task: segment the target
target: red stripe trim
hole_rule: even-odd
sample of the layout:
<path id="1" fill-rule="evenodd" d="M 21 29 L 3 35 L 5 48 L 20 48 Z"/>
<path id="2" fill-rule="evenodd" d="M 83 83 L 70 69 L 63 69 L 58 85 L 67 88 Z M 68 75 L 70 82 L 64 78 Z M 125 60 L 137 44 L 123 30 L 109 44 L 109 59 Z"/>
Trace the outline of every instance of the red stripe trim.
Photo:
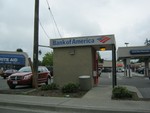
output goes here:
<path id="1" fill-rule="evenodd" d="M 103 39 L 99 41 L 103 43 L 104 43 L 109 40 L 110 40 L 110 38 L 105 36 L 101 38 L 103 38 Z"/>

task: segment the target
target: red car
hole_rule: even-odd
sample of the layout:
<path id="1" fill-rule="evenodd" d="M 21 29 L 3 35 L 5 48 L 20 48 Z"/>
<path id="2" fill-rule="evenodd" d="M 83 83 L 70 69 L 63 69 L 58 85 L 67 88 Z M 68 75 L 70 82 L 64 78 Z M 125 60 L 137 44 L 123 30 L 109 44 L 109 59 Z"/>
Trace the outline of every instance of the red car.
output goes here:
<path id="1" fill-rule="evenodd" d="M 32 85 L 32 76 L 31 67 L 27 66 L 28 67 L 24 67 L 20 69 L 17 73 L 13 74 L 8 77 L 7 83 L 10 88 L 10 89 L 14 89 L 17 85 Z M 38 69 L 38 84 L 43 83 L 49 84 L 48 83 L 48 79 L 50 75 L 50 73 L 46 67 L 44 66 L 39 66 Z"/>

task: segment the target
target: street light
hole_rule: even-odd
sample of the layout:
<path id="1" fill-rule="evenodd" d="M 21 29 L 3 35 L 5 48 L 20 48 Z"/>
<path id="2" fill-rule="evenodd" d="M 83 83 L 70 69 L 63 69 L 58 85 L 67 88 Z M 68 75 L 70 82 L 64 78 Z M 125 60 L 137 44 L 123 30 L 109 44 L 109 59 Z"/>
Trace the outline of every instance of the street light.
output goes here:
<path id="1" fill-rule="evenodd" d="M 105 51 L 107 49 L 104 47 L 100 47 L 100 51 Z"/>
<path id="2" fill-rule="evenodd" d="M 128 44 L 130 43 L 125 42 L 126 47 L 128 47 Z"/>

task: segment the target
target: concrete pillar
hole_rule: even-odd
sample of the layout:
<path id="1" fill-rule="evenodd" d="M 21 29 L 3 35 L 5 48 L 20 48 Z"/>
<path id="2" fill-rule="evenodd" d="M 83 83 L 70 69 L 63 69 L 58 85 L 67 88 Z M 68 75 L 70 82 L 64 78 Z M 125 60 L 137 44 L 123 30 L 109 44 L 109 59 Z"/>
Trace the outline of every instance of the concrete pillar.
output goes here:
<path id="1" fill-rule="evenodd" d="M 116 49 L 115 45 L 112 45 L 112 82 L 113 88 L 117 85 L 117 81 L 116 72 Z"/>
<path id="2" fill-rule="evenodd" d="M 127 68 L 126 66 L 127 71 L 127 75 L 128 77 L 132 77 L 132 72 L 130 64 L 130 58 L 126 59 Z"/>
<path id="3" fill-rule="evenodd" d="M 127 63 L 126 59 L 123 60 L 124 66 L 124 76 L 127 76 Z"/>
<path id="4" fill-rule="evenodd" d="M 144 76 L 146 76 L 146 77 L 150 75 L 149 68 L 149 58 L 146 58 L 145 61 L 145 71 Z"/>

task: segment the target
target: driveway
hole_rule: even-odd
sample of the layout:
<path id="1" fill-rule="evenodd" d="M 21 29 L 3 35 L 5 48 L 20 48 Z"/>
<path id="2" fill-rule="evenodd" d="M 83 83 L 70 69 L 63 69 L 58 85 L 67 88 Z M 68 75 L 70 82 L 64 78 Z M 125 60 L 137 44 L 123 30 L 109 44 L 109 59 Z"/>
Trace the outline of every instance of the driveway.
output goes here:
<path id="1" fill-rule="evenodd" d="M 143 75 L 135 73 L 131 74 L 133 75 L 131 78 L 124 76 L 124 73 L 117 73 L 117 85 L 127 85 L 134 86 L 141 92 L 142 96 L 146 99 L 150 99 L 150 81 L 148 77 L 144 77 Z M 99 77 L 100 81 L 99 84 L 102 85 L 112 85 L 112 74 L 110 73 L 102 73 L 100 79 Z"/>

